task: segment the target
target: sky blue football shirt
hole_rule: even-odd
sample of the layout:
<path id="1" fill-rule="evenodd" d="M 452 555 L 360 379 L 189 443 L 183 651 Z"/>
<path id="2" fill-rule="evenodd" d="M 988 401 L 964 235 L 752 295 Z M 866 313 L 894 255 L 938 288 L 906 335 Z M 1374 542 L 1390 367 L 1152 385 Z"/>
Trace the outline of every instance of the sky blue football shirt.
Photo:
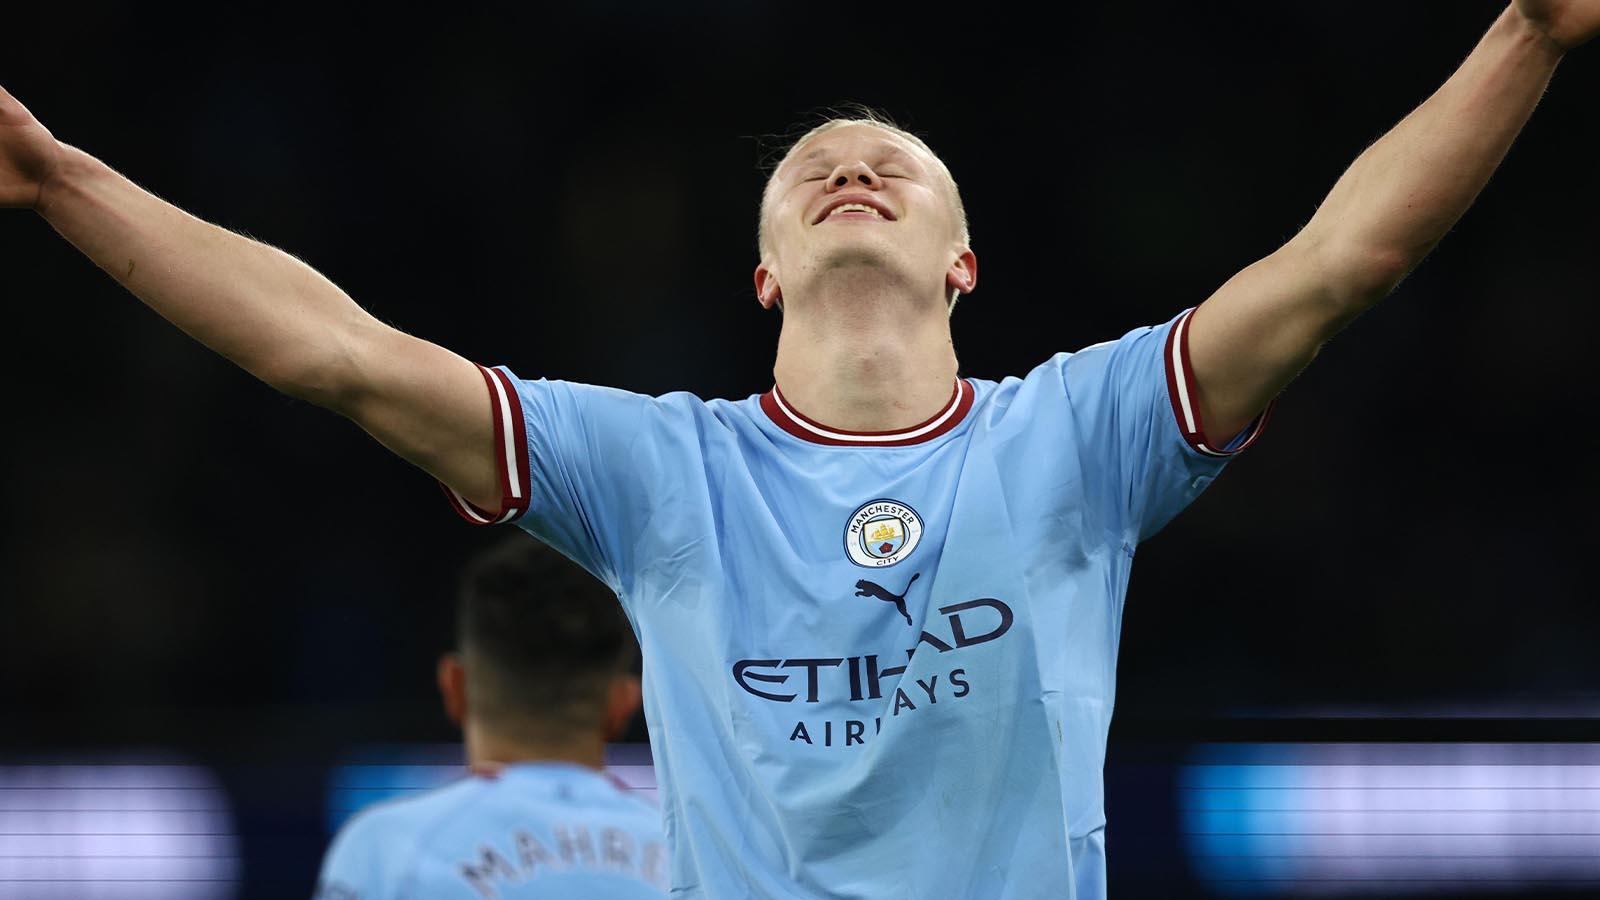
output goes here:
<path id="1" fill-rule="evenodd" d="M 324 860 L 316 900 L 469 900 L 662 900 L 666 895 L 668 864 L 657 809 L 633 795 L 602 772 L 567 763 L 518 763 L 492 776 L 476 775 L 421 795 L 381 804 L 362 811 L 339 831 Z"/>
<path id="2" fill-rule="evenodd" d="M 1254 440 L 1260 420 L 1226 448 L 1206 444 L 1187 360 L 1187 311 L 1165 325 L 1045 361 L 1021 380 L 958 379 L 945 410 L 914 428 L 871 434 L 841 432 L 804 417 L 777 391 L 733 403 L 673 393 L 659 398 L 559 381 L 522 381 L 503 369 L 483 369 L 495 408 L 505 504 L 488 512 L 451 496 L 459 512 L 476 522 L 513 521 L 565 553 L 617 590 L 643 651 L 645 706 L 662 798 L 674 895 L 686 898 L 1099 898 L 1105 895 L 1102 776 L 1122 607 L 1135 548 L 1204 490 L 1229 456 Z"/>

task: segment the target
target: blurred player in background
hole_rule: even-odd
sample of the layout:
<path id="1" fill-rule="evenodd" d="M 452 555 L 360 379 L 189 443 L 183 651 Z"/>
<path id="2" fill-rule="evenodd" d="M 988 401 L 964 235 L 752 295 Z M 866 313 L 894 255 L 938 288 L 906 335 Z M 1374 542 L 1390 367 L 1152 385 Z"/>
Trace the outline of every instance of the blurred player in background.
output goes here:
<path id="1" fill-rule="evenodd" d="M 659 811 L 631 794 L 601 770 L 604 745 L 622 734 L 639 707 L 641 687 L 632 669 L 638 653 L 629 625 L 610 592 L 572 563 L 530 539 L 502 543 L 476 560 L 465 575 L 457 608 L 457 652 L 441 657 L 437 675 L 447 715 L 463 729 L 471 777 L 452 785 L 364 810 L 343 827 L 326 854 L 317 900 L 392 900 L 396 898 L 593 898 L 597 900 L 648 900 L 665 896 L 667 864 Z"/>
<path id="2" fill-rule="evenodd" d="M 1280 249 L 1242 270 L 1197 308 L 998 382 L 959 377 L 950 324 L 955 298 L 976 288 L 978 272 L 955 179 L 923 142 L 872 121 L 831 123 L 801 139 L 772 175 L 763 198 L 755 286 L 760 303 L 784 310 L 771 391 L 733 403 L 674 394 L 658 398 L 489 370 L 385 325 L 293 257 L 197 220 L 141 190 L 86 153 L 58 143 L 17 102 L 0 93 L 0 203 L 32 209 L 163 316 L 278 389 L 338 411 L 447 485 L 461 514 L 478 523 L 515 522 L 580 562 L 618 593 L 643 643 L 646 704 L 678 897 L 1100 897 L 1106 893 L 1102 778 L 1123 601 L 1135 548 L 1197 496 L 1259 429 L 1266 406 L 1335 333 L 1390 292 L 1465 212 L 1509 149 L 1564 55 L 1600 30 L 1600 0 L 1514 0 L 1444 86 L 1356 160 L 1303 229 Z M 999 150 L 1010 190 L 1078 178 L 1037 142 Z"/>

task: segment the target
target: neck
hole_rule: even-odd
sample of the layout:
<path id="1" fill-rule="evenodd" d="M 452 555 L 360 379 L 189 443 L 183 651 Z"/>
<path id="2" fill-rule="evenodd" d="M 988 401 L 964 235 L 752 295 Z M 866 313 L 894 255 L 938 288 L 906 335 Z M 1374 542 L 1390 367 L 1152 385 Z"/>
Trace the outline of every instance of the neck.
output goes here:
<path id="1" fill-rule="evenodd" d="M 855 289 L 805 297 L 805 303 L 791 303 L 786 309 L 773 373 L 786 401 L 799 412 L 830 427 L 851 431 L 887 431 L 912 427 L 932 417 L 949 402 L 958 368 L 950 331 L 948 310 L 942 301 L 935 305 L 885 291 Z"/>
<path id="2" fill-rule="evenodd" d="M 474 771 L 491 772 L 509 764 L 532 762 L 567 762 L 598 770 L 602 769 L 605 742 L 598 733 L 561 734 L 559 738 L 528 735 L 512 735 L 503 733 L 469 719 L 463 727 L 468 766 Z"/>

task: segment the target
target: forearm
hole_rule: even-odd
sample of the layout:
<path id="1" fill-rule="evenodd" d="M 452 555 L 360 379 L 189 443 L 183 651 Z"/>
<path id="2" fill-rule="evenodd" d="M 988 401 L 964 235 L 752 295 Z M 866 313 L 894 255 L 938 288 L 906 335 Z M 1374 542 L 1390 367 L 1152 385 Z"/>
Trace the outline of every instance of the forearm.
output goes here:
<path id="1" fill-rule="evenodd" d="M 60 167 L 41 191 L 38 211 L 58 232 L 146 304 L 193 337 L 279 389 L 333 407 L 341 394 L 340 373 L 351 370 L 352 343 L 381 326 L 331 282 L 288 254 L 200 220 L 145 191 L 87 153 L 66 147 Z"/>
<path id="2" fill-rule="evenodd" d="M 1345 172 L 1295 243 L 1320 257 L 1319 265 L 1331 276 L 1330 285 L 1354 312 L 1380 299 L 1443 238 L 1478 196 L 1535 108 L 1562 54 L 1561 48 L 1508 7 L 1461 66 L 1437 92 L 1367 150 Z"/>

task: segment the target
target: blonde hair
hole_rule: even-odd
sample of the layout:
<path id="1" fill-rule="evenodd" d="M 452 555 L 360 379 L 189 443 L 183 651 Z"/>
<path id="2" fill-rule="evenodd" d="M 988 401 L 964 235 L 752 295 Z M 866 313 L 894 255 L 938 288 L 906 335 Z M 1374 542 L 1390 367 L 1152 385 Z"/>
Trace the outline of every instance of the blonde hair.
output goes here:
<path id="1" fill-rule="evenodd" d="M 925 153 L 935 164 L 945 180 L 956 216 L 959 238 L 963 245 L 970 245 L 970 234 L 967 217 L 958 185 L 948 167 L 924 140 L 913 133 L 895 124 L 884 115 L 866 106 L 851 106 L 841 110 L 832 111 L 832 116 L 804 133 L 789 144 L 770 173 L 764 187 L 758 215 L 758 253 L 765 255 L 768 246 L 767 213 L 772 186 L 778 172 L 796 150 L 816 136 L 841 127 L 859 125 L 877 128 L 906 140 Z M 958 292 L 952 290 L 951 307 Z"/>

